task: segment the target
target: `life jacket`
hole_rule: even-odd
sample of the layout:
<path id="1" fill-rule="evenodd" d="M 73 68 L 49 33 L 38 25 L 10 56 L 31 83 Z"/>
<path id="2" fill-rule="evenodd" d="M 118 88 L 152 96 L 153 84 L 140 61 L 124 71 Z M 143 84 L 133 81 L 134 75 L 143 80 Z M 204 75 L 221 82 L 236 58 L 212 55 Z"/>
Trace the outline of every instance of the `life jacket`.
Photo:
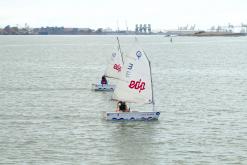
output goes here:
<path id="1" fill-rule="evenodd" d="M 102 84 L 107 84 L 107 80 L 104 78 L 102 78 L 101 83 Z"/>
<path id="2" fill-rule="evenodd" d="M 119 110 L 124 111 L 122 112 L 126 111 L 126 104 L 125 103 L 121 103 L 120 107 L 119 105 Z"/>

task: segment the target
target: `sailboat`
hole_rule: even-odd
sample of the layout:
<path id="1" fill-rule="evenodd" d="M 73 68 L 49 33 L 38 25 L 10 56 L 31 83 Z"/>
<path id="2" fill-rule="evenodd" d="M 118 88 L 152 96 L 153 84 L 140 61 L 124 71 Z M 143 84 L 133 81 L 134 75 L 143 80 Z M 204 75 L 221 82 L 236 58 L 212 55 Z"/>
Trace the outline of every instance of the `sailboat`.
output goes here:
<path id="1" fill-rule="evenodd" d="M 117 51 L 113 52 L 111 56 L 111 58 L 106 68 L 104 75 L 105 77 L 110 79 L 112 80 L 116 79 L 117 81 L 120 77 L 120 76 L 122 69 L 124 61 L 123 60 L 123 54 L 120 47 L 119 40 L 117 37 L 118 45 Z M 100 83 L 94 84 L 92 84 L 92 88 L 96 91 L 113 91 L 115 89 L 116 85 L 107 83 L 108 84 L 103 84 L 99 82 Z"/>
<path id="2" fill-rule="evenodd" d="M 123 68 L 118 82 L 117 81 L 116 87 L 112 96 L 113 100 L 122 101 L 129 103 L 146 104 L 153 104 L 153 110 L 146 112 L 135 111 L 125 112 L 104 112 L 104 116 L 106 120 L 151 120 L 158 119 L 160 112 L 154 110 L 154 103 L 153 86 L 152 79 L 151 64 L 146 54 L 137 43 L 135 43 L 133 49 L 130 53 L 125 55 Z"/>

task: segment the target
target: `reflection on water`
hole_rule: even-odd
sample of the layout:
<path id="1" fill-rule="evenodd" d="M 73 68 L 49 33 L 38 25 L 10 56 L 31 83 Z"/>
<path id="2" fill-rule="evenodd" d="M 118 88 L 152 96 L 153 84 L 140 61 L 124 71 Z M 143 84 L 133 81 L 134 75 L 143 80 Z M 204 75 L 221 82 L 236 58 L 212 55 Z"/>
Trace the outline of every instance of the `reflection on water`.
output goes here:
<path id="1" fill-rule="evenodd" d="M 124 122 L 120 123 L 112 123 L 115 124 L 115 130 L 112 134 L 111 138 L 113 139 L 112 142 L 115 143 L 114 148 L 116 147 L 116 154 L 120 156 L 118 163 L 122 164 L 126 164 L 125 163 L 127 159 L 129 164 L 134 164 L 137 162 L 140 164 L 150 164 L 152 163 L 150 157 L 152 155 L 150 149 L 152 148 L 151 146 L 154 142 L 153 136 L 154 138 L 155 134 L 155 125 L 153 124 L 158 124 L 158 122 Z"/>

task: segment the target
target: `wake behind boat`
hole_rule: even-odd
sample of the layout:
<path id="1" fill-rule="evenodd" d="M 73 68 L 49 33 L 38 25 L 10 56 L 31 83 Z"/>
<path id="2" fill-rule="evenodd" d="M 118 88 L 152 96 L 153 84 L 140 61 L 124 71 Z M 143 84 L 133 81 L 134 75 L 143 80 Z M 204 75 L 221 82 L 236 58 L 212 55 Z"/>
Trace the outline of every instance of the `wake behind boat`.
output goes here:
<path id="1" fill-rule="evenodd" d="M 120 77 L 120 76 L 122 69 L 124 61 L 123 60 L 123 54 L 122 54 L 119 42 L 119 40 L 117 37 L 118 45 L 117 51 L 113 52 L 111 56 L 111 58 L 105 71 L 104 75 L 103 75 L 101 80 L 100 83 L 94 84 L 92 84 L 92 89 L 96 91 L 112 91 L 115 89 L 116 85 L 110 84 L 106 78 L 108 78 L 112 80 L 116 79 L 117 81 Z"/>
<path id="2" fill-rule="evenodd" d="M 143 50 L 135 42 L 134 49 L 130 53 L 125 56 L 125 61 L 123 67 L 122 73 L 120 75 L 119 81 L 117 82 L 116 87 L 113 94 L 113 99 L 122 102 L 142 104 L 153 104 L 153 111 L 141 112 L 136 111 L 128 112 L 105 112 L 103 117 L 107 120 L 157 120 L 161 112 L 154 111 L 154 102 L 153 91 L 152 78 L 151 65 L 149 60 L 147 56 Z"/>

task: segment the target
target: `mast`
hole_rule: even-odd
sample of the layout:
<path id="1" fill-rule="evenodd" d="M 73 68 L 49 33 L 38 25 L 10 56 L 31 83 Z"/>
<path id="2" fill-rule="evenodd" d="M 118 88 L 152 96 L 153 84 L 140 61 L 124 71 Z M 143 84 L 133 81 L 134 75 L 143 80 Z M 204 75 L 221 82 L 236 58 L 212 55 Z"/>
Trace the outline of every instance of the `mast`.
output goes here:
<path id="1" fill-rule="evenodd" d="M 148 61 L 149 65 L 150 73 L 151 83 L 152 97 L 153 110 L 154 112 L 154 103 L 155 105 L 154 98 L 153 85 L 152 74 L 151 63 L 148 57 L 147 56 L 145 51 L 143 51 Z"/>
<path id="2" fill-rule="evenodd" d="M 152 73 L 151 66 L 151 62 L 149 61 L 150 72 L 151 82 L 152 95 L 152 99 L 153 111 L 155 111 L 154 108 L 155 102 L 154 101 L 154 97 L 153 86 Z"/>
<path id="3" fill-rule="evenodd" d="M 121 55 L 122 60 L 122 64 L 124 64 L 123 56 L 123 52 L 121 50 L 119 38 L 117 37 L 118 45 L 118 49 Z M 119 35 L 119 23 L 117 19 L 117 36 Z"/>
<path id="4" fill-rule="evenodd" d="M 121 55 L 122 63 L 123 64 L 124 64 L 123 55 L 122 51 L 121 50 L 119 39 L 117 36 L 118 45 L 118 49 Z"/>

